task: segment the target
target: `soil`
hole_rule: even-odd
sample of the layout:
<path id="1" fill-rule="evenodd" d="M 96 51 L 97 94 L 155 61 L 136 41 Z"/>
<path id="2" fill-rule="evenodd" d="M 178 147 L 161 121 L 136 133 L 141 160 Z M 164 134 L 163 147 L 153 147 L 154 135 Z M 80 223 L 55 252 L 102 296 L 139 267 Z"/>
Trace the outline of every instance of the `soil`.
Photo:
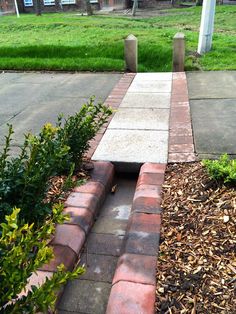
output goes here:
<path id="1" fill-rule="evenodd" d="M 234 312 L 236 301 L 236 227 L 236 188 L 219 184 L 210 179 L 202 165 L 198 163 L 174 164 L 168 166 L 163 191 L 163 207 L 161 241 L 157 269 L 156 309 L 156 313 L 205 313 L 230 314 Z"/>

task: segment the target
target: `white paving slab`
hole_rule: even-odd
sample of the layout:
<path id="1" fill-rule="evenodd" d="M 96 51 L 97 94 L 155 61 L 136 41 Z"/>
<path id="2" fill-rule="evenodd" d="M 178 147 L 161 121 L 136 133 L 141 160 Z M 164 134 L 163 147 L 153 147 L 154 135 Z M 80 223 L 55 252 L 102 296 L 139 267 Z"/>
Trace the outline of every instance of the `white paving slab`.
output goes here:
<path id="1" fill-rule="evenodd" d="M 169 109 L 155 109 L 151 108 L 147 109 L 131 108 L 119 108 L 109 125 L 108 129 L 125 129 L 130 130 L 128 129 L 145 130 L 168 130 L 169 126 Z"/>
<path id="2" fill-rule="evenodd" d="M 172 73 L 138 73 L 129 88 L 118 110 L 115 114 L 107 129 L 92 158 L 94 160 L 101 160 L 110 161 L 114 163 L 119 171 L 138 171 L 141 164 L 145 162 L 162 163 L 167 163 L 168 147 L 168 141 L 169 119 L 170 106 L 172 82 Z"/>
<path id="3" fill-rule="evenodd" d="M 108 129 L 105 133 L 92 158 L 94 160 L 99 160 L 115 162 L 136 163 L 152 162 L 157 163 L 167 163 L 168 141 L 168 131 L 155 131 L 133 130 L 120 130 Z"/>
<path id="4" fill-rule="evenodd" d="M 171 93 L 171 81 L 160 81 L 146 80 L 142 81 L 138 80 L 139 81 L 133 81 L 131 85 L 128 90 L 128 92 L 132 92 L 151 93 Z"/>
<path id="5" fill-rule="evenodd" d="M 171 81 L 172 79 L 172 72 L 159 72 L 155 73 L 137 73 L 133 81 L 135 82 L 138 81 L 150 80 L 155 81 L 164 81 L 168 80 Z"/>
<path id="6" fill-rule="evenodd" d="M 169 93 L 130 93 L 128 92 L 125 96 L 121 103 L 120 108 L 124 107 L 133 108 L 170 108 L 170 102 L 171 94 Z"/>

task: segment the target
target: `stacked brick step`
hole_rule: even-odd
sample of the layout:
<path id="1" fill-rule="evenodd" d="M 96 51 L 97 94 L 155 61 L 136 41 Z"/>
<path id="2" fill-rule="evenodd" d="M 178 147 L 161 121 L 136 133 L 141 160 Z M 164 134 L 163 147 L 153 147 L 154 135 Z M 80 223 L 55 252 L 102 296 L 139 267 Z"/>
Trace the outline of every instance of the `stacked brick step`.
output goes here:
<path id="1" fill-rule="evenodd" d="M 130 216 L 123 245 L 122 253 L 118 261 L 117 267 L 113 278 L 112 287 L 109 299 L 106 314 L 116 314 L 120 313 L 135 314 L 139 313 L 146 314 L 154 313 L 156 282 L 156 266 L 160 235 L 161 215 L 161 189 L 164 179 L 166 164 L 145 163 L 140 170 L 139 176 L 134 197 Z"/>

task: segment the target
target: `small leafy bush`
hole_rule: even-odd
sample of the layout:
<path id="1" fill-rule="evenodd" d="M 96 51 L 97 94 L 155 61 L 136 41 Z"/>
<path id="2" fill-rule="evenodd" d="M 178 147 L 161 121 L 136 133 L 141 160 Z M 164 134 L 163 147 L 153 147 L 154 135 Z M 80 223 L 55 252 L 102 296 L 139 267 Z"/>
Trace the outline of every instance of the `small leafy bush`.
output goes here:
<path id="1" fill-rule="evenodd" d="M 217 181 L 222 181 L 225 183 L 235 184 L 236 182 L 236 160 L 230 160 L 229 155 L 225 154 L 221 156 L 219 160 L 203 160 L 203 165 L 205 166 L 210 177 Z"/>
<path id="2" fill-rule="evenodd" d="M 19 217 L 20 209 L 14 208 L 11 214 L 5 217 L 5 222 L 1 223 L 0 236 L 0 280 L 1 284 L 0 295 L 0 313 L 8 314 L 17 313 L 35 313 L 40 311 L 44 313 L 49 310 L 53 310 L 56 300 L 56 294 L 61 285 L 65 283 L 69 280 L 77 277 L 84 272 L 84 267 L 79 267 L 72 272 L 66 272 L 63 265 L 60 265 L 57 272 L 40 287 L 32 286 L 28 294 L 19 298 L 18 296 L 26 286 L 28 278 L 39 268 L 45 263 L 49 262 L 53 255 L 52 249 L 46 245 L 55 230 L 55 224 L 63 222 L 65 218 L 62 213 L 63 204 L 54 205 L 51 216 L 45 220 L 44 225 L 39 228 L 35 228 L 34 224 L 29 224 L 19 225 Z"/>
<path id="3" fill-rule="evenodd" d="M 78 170 L 84 154 L 89 148 L 89 141 L 93 138 L 104 123 L 106 123 L 108 118 L 112 112 L 110 108 L 101 104 L 94 104 L 94 100 L 92 97 L 87 104 L 83 105 L 80 111 L 74 115 L 64 119 L 59 115 L 56 127 L 49 123 L 44 125 L 38 136 L 30 134 L 25 135 L 25 140 L 18 157 L 12 158 L 9 157 L 11 139 L 14 132 L 12 126 L 9 126 L 9 132 L 6 137 L 5 146 L 2 155 L 0 155 L 0 221 L 3 221 L 5 215 L 10 213 L 14 206 L 21 208 L 20 217 L 28 222 L 35 222 L 42 223 L 44 218 L 50 213 L 52 205 L 45 202 L 45 198 L 48 190 L 48 181 L 51 176 L 64 174 L 71 176 L 74 171 Z"/>

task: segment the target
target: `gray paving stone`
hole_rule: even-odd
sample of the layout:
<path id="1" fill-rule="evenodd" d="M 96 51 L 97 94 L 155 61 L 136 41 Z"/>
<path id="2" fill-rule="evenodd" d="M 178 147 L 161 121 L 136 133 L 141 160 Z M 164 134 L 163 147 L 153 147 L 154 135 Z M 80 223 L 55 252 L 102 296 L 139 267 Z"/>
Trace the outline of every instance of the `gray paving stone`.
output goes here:
<path id="1" fill-rule="evenodd" d="M 145 162 L 166 163 L 167 161 L 168 139 L 168 131 L 157 131 L 123 130 L 115 130 L 109 129 L 105 133 L 92 158 L 94 160 L 102 160 L 106 161 L 132 163 L 136 163 L 140 164 Z"/>
<path id="2" fill-rule="evenodd" d="M 66 288 L 59 303 L 57 307 L 59 311 L 63 311 L 76 312 L 90 314 L 103 314 L 105 313 L 111 287 L 111 284 L 102 282 L 97 282 L 85 280 L 73 280 L 67 284 Z"/>
<path id="3" fill-rule="evenodd" d="M 132 92 L 149 93 L 170 93 L 171 91 L 171 81 L 158 81 L 146 80 L 144 81 L 133 81 L 131 85 L 128 90 L 128 92 Z"/>
<path id="4" fill-rule="evenodd" d="M 81 280 L 82 279 L 100 282 L 107 282 L 111 283 L 114 275 L 115 270 L 117 263 L 118 257 L 114 256 L 92 254 L 88 253 L 88 254 L 84 253 L 86 254 L 82 254 L 81 258 L 80 263 L 82 266 L 84 264 L 86 268 L 86 273 L 81 276 Z"/>
<path id="5" fill-rule="evenodd" d="M 14 81 L 18 79 L 23 75 L 25 74 L 23 73 L 16 73 L 18 72 L 14 73 L 2 72 L 0 74 L 0 82 L 1 86 L 6 85 L 10 84 L 9 83 Z"/>
<path id="6" fill-rule="evenodd" d="M 151 80 L 154 81 L 161 81 L 172 80 L 172 72 L 159 72 L 155 73 L 137 73 L 134 79 L 134 82 L 139 81 Z"/>
<path id="7" fill-rule="evenodd" d="M 90 73 L 76 74 L 46 73 L 0 73 L 0 107 L 1 111 L 0 126 L 0 146 L 3 142 L 3 138 L 7 131 L 6 122 L 12 123 L 15 131 L 15 140 L 11 143 L 21 145 L 24 139 L 23 134 L 29 131 L 36 133 L 40 130 L 44 123 L 49 122 L 55 122 L 56 118 L 59 113 L 72 114 L 76 111 L 88 100 L 90 96 L 95 95 L 97 101 L 104 101 L 112 89 L 122 76 L 122 74 L 98 73 L 94 74 Z"/>
<path id="8" fill-rule="evenodd" d="M 31 85 L 32 84 L 47 84 L 54 83 L 58 85 L 63 84 L 71 78 L 73 74 L 73 78 L 75 79 L 80 76 L 78 74 L 64 73 L 21 73 L 23 74 L 17 76 L 14 80 L 15 83 L 26 83 Z"/>
<path id="9" fill-rule="evenodd" d="M 236 154 L 236 138 L 235 134 L 236 116 L 236 99 L 208 99 L 206 100 L 194 100 L 190 101 L 190 106 L 191 110 L 194 139 L 196 151 L 199 154 L 213 154 L 217 155 L 225 153 L 232 154 Z"/>
<path id="10" fill-rule="evenodd" d="M 117 219 L 112 218 L 114 217 L 99 217 L 99 219 L 98 219 L 93 227 L 91 232 L 93 233 L 112 234 L 119 236 L 120 234 L 121 236 L 125 235 L 125 232 L 127 224 L 127 220 Z"/>
<path id="11" fill-rule="evenodd" d="M 147 109 L 129 108 L 119 108 L 109 125 L 108 129 L 123 129 L 130 130 L 128 129 L 139 130 L 169 130 L 169 109 L 155 109 L 151 108 Z"/>
<path id="12" fill-rule="evenodd" d="M 54 96 L 71 97 L 83 97 L 88 98 L 94 95 L 101 100 L 107 97 L 114 86 L 119 80 L 122 76 L 122 74 L 100 73 L 96 73 L 92 74 L 79 75 L 74 77 L 72 73 L 71 78 L 64 83 L 62 88 L 57 88 L 54 92 Z"/>
<path id="13" fill-rule="evenodd" d="M 113 183 L 116 187 L 115 193 L 113 195 L 112 193 L 108 194 L 100 212 L 99 218 L 104 216 L 109 217 L 116 219 L 128 220 L 130 213 L 133 199 L 135 191 L 137 178 L 133 176 L 126 176 L 116 176 L 113 181 Z"/>
<path id="14" fill-rule="evenodd" d="M 188 91 L 190 99 L 221 98 L 221 99 L 226 98 L 236 98 L 236 71 L 211 71 L 209 72 L 187 72 Z"/>
<path id="15" fill-rule="evenodd" d="M 171 97 L 170 93 L 149 93 L 151 94 L 145 93 L 134 93 L 128 92 L 125 96 L 121 103 L 120 108 L 126 107 L 131 108 L 170 108 L 170 99 Z"/>
<path id="16" fill-rule="evenodd" d="M 33 105 L 29 106 L 22 111 L 14 117 L 11 118 L 10 123 L 13 124 L 15 135 L 14 133 L 12 144 L 16 144 L 20 145 L 24 142 L 23 134 L 30 132 L 36 135 L 41 129 L 44 124 L 49 122 L 54 124 L 57 120 L 57 116 L 62 113 L 66 117 L 78 111 L 81 107 L 87 100 L 86 98 L 80 98 L 76 99 L 72 98 L 61 98 L 59 99 L 44 101 L 40 105 Z M 5 124 L 0 127 L 0 134 L 6 134 L 8 128 Z M 1 135 L 0 144 L 3 140 L 3 137 Z"/>
<path id="17" fill-rule="evenodd" d="M 90 233 L 86 243 L 86 247 L 88 252 L 94 254 L 98 254 L 114 256 L 120 256 L 120 253 L 123 240 L 124 236 L 118 235 L 106 234 Z"/>

